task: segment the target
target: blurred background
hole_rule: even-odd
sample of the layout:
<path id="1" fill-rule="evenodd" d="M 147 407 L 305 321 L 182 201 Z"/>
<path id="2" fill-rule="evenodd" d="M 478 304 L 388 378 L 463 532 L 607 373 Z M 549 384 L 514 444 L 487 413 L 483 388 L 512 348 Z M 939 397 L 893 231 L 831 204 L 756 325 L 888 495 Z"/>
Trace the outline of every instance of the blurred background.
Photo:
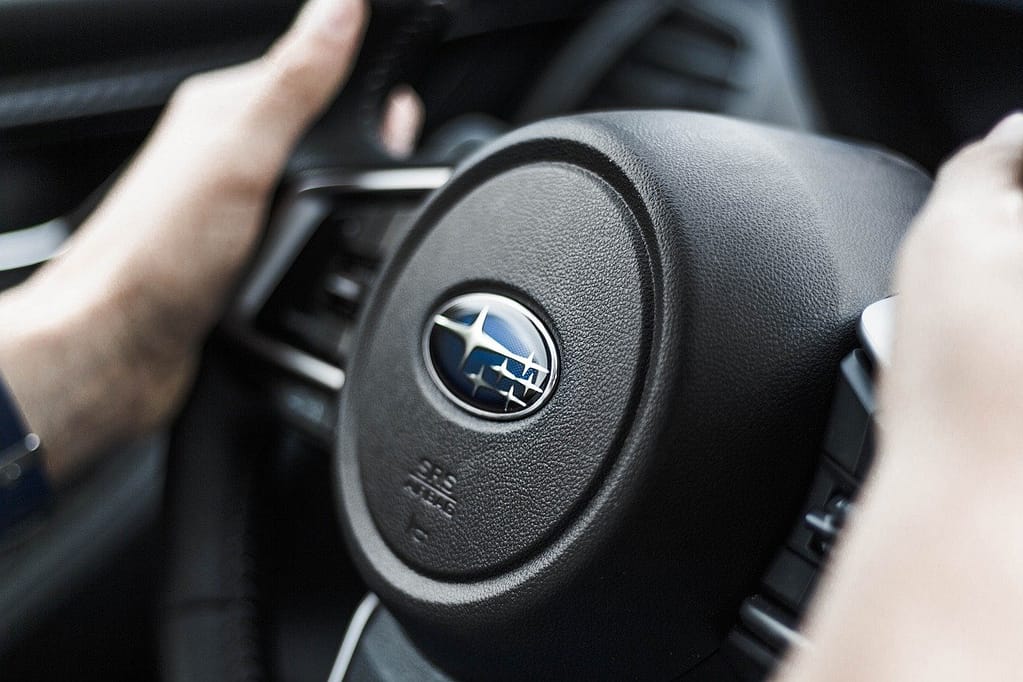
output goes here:
<path id="1" fill-rule="evenodd" d="M 1023 2 L 1016 0 L 862 0 L 856 3 L 823 0 L 518 0 L 514 2 L 461 2 L 448 3 L 456 9 L 412 81 L 427 103 L 426 143 L 460 117 L 476 113 L 506 127 L 543 117 L 591 109 L 668 107 L 713 111 L 873 141 L 900 152 L 931 169 L 950 151 L 1023 102 Z M 135 149 L 176 83 L 189 74 L 256 56 L 287 23 L 299 4 L 296 0 L 225 0 L 215 3 L 187 0 L 126 3 L 115 0 L 0 0 L 0 231 L 33 225 L 75 207 Z"/>

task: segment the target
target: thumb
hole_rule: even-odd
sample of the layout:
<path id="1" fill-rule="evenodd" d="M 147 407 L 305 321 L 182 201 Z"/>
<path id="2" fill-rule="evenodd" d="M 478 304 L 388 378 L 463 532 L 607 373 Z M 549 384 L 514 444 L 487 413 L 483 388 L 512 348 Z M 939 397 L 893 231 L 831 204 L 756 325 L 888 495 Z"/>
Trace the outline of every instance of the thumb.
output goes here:
<path id="1" fill-rule="evenodd" d="M 368 15 L 366 0 L 310 0 L 287 32 L 261 58 L 241 65 L 189 77 L 176 91 L 160 124 L 136 165 L 136 177 L 173 176 L 207 184 L 215 178 L 226 179 L 258 192 L 269 191 L 301 136 L 335 96 L 351 72 L 360 47 Z"/>
<path id="2" fill-rule="evenodd" d="M 258 86 L 262 90 L 251 103 L 251 124 L 260 130 L 276 128 L 289 149 L 297 139 L 333 99 L 351 71 L 360 47 L 368 14 L 366 0 L 311 0 L 302 10 L 290 29 L 275 43 L 260 61 L 263 73 Z"/>

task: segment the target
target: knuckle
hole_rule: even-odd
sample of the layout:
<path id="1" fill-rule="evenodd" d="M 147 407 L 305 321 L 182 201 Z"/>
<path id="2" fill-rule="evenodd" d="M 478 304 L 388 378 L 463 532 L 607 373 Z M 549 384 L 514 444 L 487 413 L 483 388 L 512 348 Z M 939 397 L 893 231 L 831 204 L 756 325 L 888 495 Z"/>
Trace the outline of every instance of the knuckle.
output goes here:
<path id="1" fill-rule="evenodd" d="M 907 237 L 905 250 L 918 256 L 926 261 L 937 262 L 945 261 L 959 251 L 967 250 L 977 241 L 975 233 L 967 228 L 969 222 L 959 209 L 947 203 L 936 202 L 928 205 L 913 224 Z"/>
<path id="2" fill-rule="evenodd" d="M 202 183 L 206 188 L 223 196 L 248 196 L 269 190 L 273 178 L 267 170 L 267 164 L 258 162 L 263 145 L 252 145 L 253 125 L 247 114 L 257 105 L 258 96 L 248 79 L 248 71 L 236 69 L 232 72 L 212 72 L 192 77 L 183 82 L 174 93 L 168 105 L 166 119 L 160 127 L 159 134 L 164 149 L 169 150 L 165 158 L 172 158 L 177 165 L 202 167 Z"/>
<path id="3" fill-rule="evenodd" d="M 907 240 L 905 250 L 907 256 L 931 272 L 983 272 L 999 268 L 1005 262 L 1018 264 L 1023 242 L 1014 232 L 969 229 L 976 218 L 961 211 L 952 211 L 932 216 L 916 225 Z"/>
<path id="4" fill-rule="evenodd" d="M 205 100 L 209 90 L 209 78 L 207 74 L 199 74 L 189 77 L 180 83 L 170 98 L 169 107 L 172 111 L 189 110 L 197 107 Z"/>
<path id="5" fill-rule="evenodd" d="M 297 97 L 306 98 L 316 91 L 320 74 L 316 48 L 305 42 L 294 42 L 282 50 L 272 52 L 264 58 L 264 67 L 267 73 L 265 84 L 268 94 L 279 97 L 292 98 Z"/>
<path id="6" fill-rule="evenodd" d="M 1013 127 L 1023 127 L 1023 110 L 1016 110 L 1009 114 L 1005 120 L 1006 124 Z"/>
<path id="7" fill-rule="evenodd" d="M 996 126 L 996 130 L 1005 133 L 1013 135 L 1023 133 L 1023 110 L 1016 110 L 1008 115 Z"/>
<path id="8" fill-rule="evenodd" d="M 206 125 L 213 126 L 226 122 L 225 118 L 242 109 L 245 103 L 245 91 L 249 89 L 246 75 L 248 71 L 246 64 L 219 70 L 209 71 L 194 75 L 184 80 L 173 93 L 168 105 L 169 111 L 204 116 Z"/>
<path id="9" fill-rule="evenodd" d="M 988 156 L 988 151 L 981 141 L 975 141 L 962 148 L 943 164 L 937 175 L 939 183 L 943 180 L 950 178 L 954 179 L 974 168 Z"/>

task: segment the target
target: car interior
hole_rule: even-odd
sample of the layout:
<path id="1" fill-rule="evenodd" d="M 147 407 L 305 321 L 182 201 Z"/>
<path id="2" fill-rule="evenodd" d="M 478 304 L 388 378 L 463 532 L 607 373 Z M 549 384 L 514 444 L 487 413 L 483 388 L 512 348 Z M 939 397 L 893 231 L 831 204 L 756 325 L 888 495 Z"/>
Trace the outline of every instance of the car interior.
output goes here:
<path id="1" fill-rule="evenodd" d="M 6 680 L 373 680 L 582 679 L 763 680 L 803 638 L 800 622 L 874 454 L 874 378 L 891 353 L 892 272 L 901 241 L 942 160 L 1023 103 L 1023 3 L 1016 0 L 372 0 L 372 18 L 359 61 L 341 96 L 300 144 L 275 194 L 263 242 L 204 352 L 202 369 L 183 411 L 165 431 L 119 448 L 68 486 L 30 535 L 0 551 L 0 677 Z M 256 58 L 289 25 L 299 0 L 0 0 L 0 288 L 13 287 L 59 253 L 145 139 L 177 85 L 192 74 Z M 388 91 L 410 84 L 424 102 L 425 120 L 417 152 L 399 161 L 381 146 L 376 127 Z"/>

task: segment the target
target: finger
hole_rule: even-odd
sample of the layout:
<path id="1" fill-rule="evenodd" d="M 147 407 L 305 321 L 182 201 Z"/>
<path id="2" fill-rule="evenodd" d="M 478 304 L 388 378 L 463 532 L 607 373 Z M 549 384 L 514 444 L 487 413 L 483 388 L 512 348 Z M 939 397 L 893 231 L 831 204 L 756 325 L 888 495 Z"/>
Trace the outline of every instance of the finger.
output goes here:
<path id="1" fill-rule="evenodd" d="M 1021 172 L 1023 168 L 1023 113 L 1016 113 L 1002 120 L 985 138 L 966 147 L 944 164 L 938 175 L 938 190 L 959 197 L 974 196 L 974 201 L 999 194 L 1004 196 L 1007 191 L 1015 193 L 1021 190 Z"/>
<path id="2" fill-rule="evenodd" d="M 388 152 L 397 158 L 406 158 L 414 152 L 425 115 L 423 102 L 415 91 L 407 85 L 395 87 L 387 98 L 380 126 L 380 138 L 383 145 Z"/>
<path id="3" fill-rule="evenodd" d="M 291 143 L 297 139 L 335 96 L 351 71 L 361 44 L 368 14 L 366 0 L 310 0 L 291 27 L 270 49 L 261 62 L 263 69 L 257 87 L 261 88 L 263 96 L 255 99 L 249 119 L 256 130 L 276 130 L 283 141 Z"/>
<path id="4" fill-rule="evenodd" d="M 1023 111 L 1017 111 L 1002 120 L 987 136 L 986 140 L 994 144 L 1013 146 L 1018 148 L 1023 147 Z"/>
<path id="5" fill-rule="evenodd" d="M 125 181 L 136 180 L 144 186 L 135 191 L 162 185 L 152 177 L 175 176 L 194 180 L 193 184 L 178 183 L 179 192 L 190 192 L 196 183 L 213 191 L 222 191 L 217 180 L 250 192 L 266 192 L 275 181 L 301 135 L 336 95 L 349 74 L 357 56 L 368 15 L 366 0 L 310 0 L 287 32 L 258 60 L 233 67 L 189 77 L 176 91 L 162 120 Z M 201 176 L 194 173 L 196 166 L 204 169 Z"/>

